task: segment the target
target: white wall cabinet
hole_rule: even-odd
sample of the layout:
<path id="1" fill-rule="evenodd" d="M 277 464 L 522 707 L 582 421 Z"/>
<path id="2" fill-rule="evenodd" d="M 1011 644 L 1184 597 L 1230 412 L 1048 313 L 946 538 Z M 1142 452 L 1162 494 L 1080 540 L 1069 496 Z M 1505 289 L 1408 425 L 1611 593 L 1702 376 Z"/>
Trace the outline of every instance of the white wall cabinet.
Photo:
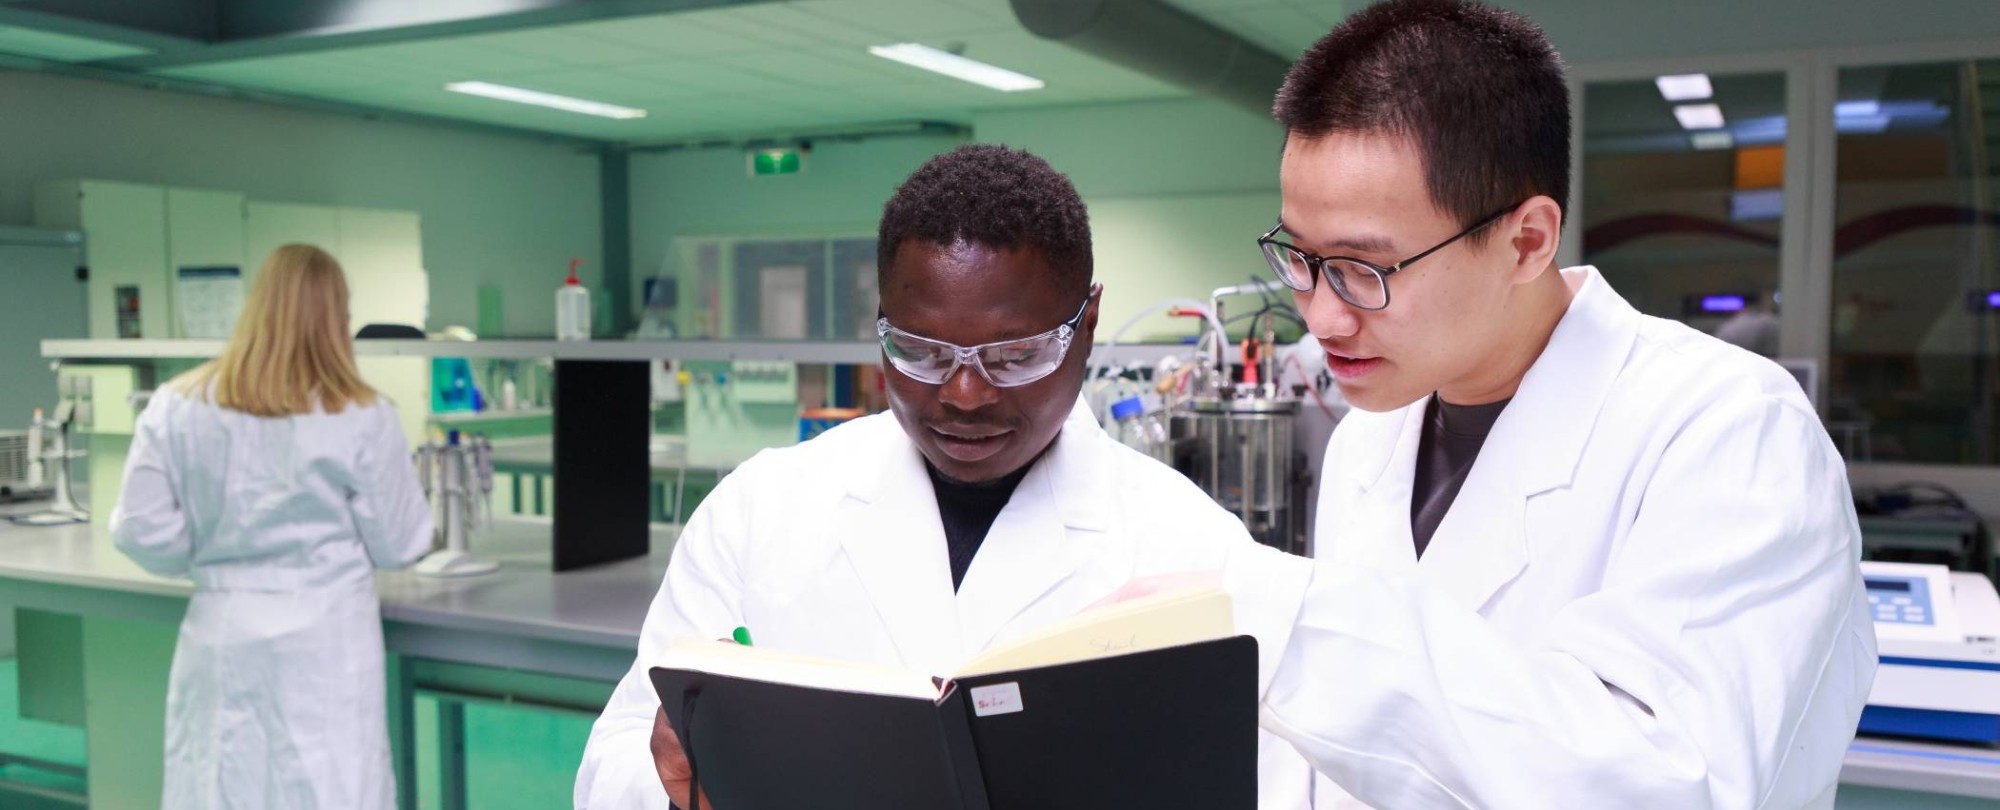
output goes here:
<path id="1" fill-rule="evenodd" d="M 87 287 L 87 333 L 92 338 L 188 338 L 175 313 L 180 268 L 239 266 L 245 296 L 266 256 L 277 247 L 292 243 L 314 244 L 328 250 L 342 263 L 350 289 L 350 333 L 370 323 L 396 323 L 424 328 L 429 305 L 428 282 L 423 263 L 421 216 L 415 212 L 253 201 L 236 192 L 173 188 L 94 180 L 44 182 L 36 188 L 35 214 L 38 225 L 83 231 L 90 275 Z M 362 376 L 397 404 L 408 436 L 417 441 L 430 412 L 429 363 L 421 358 L 360 358 Z M 119 289 L 138 294 L 137 318 L 120 316 Z"/>

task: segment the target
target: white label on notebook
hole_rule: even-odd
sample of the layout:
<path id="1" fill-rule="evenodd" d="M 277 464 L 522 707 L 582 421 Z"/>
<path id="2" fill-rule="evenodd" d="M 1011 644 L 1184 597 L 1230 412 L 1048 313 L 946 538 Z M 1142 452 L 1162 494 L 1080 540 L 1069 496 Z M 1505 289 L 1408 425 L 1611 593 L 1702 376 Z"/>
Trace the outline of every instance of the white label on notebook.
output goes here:
<path id="1" fill-rule="evenodd" d="M 976 716 L 986 716 L 1022 712 L 1024 708 L 1018 682 L 1005 683 L 973 688 L 970 692 Z"/>

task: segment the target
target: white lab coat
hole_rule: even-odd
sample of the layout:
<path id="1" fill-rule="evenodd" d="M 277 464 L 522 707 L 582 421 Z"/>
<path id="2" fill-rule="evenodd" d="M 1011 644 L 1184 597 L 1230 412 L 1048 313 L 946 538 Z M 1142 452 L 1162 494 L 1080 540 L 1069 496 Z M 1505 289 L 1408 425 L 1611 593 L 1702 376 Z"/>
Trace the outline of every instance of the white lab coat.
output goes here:
<path id="1" fill-rule="evenodd" d="M 593 728 L 576 783 L 576 808 L 666 808 L 668 802 L 652 763 L 648 741 L 659 702 L 645 674 L 675 638 L 726 638 L 738 625 L 748 627 L 758 647 L 946 675 L 973 653 L 1068 617 L 1136 576 L 1225 567 L 1246 556 L 1286 556 L 1252 542 L 1240 522 L 1212 502 L 1179 473 L 1112 440 L 1080 406 L 1067 421 L 1055 446 L 1029 471 L 995 521 L 954 595 L 946 544 L 932 486 L 918 451 L 889 413 L 857 419 L 796 447 L 764 451 L 731 474 L 697 510 L 679 539 L 663 585 L 644 624 L 636 661 Z M 1260 808 L 1305 808 L 1313 776 L 1302 758 L 1282 741 L 1260 733 Z M 1305 583 L 1305 569 L 1281 569 L 1271 587 L 1295 596 Z M 1283 644 L 1260 645 L 1265 673 Z M 1239 615 L 1257 603 L 1239 599 Z"/>
<path id="2" fill-rule="evenodd" d="M 409 565 L 430 547 L 434 521 L 417 481 L 397 415 L 389 404 L 281 418 L 264 418 L 228 410 L 161 388 L 138 419 L 111 530 L 119 549 L 154 574 L 191 577 L 195 586 L 176 646 L 168 695 L 163 808 L 394 808 L 395 794 L 386 730 L 384 651 L 372 570 Z"/>
<path id="3" fill-rule="evenodd" d="M 1291 741 L 1348 792 L 1378 808 L 1827 808 L 1877 662 L 1873 629 L 1857 569 L 1860 541 L 1843 464 L 1793 378 L 1776 365 L 1690 329 L 1636 312 L 1590 267 L 1563 271 L 1578 295 L 1505 411 L 1419 563 L 1412 552 L 1410 502 L 1425 401 L 1388 413 L 1351 412 L 1329 442 L 1316 569 L 1297 616 L 1270 615 L 1293 634 L 1265 699 L 1262 725 Z M 1234 592 L 1256 587 L 1253 567 L 1231 569 Z"/>

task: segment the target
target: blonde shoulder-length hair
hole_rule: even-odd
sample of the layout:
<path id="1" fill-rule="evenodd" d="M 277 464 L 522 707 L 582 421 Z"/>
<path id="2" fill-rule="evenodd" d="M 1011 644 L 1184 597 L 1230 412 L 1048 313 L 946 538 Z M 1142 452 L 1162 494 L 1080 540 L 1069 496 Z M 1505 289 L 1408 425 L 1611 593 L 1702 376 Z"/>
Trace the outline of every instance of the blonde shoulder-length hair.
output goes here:
<path id="1" fill-rule="evenodd" d="M 242 413 L 273 417 L 313 413 L 316 406 L 328 413 L 339 413 L 350 404 L 364 407 L 375 403 L 378 394 L 361 379 L 354 360 L 352 340 L 348 335 L 349 293 L 341 266 L 328 252 L 311 245 L 289 243 L 267 256 L 251 289 L 226 348 L 220 357 L 180 376 L 172 384 L 184 393 Z"/>

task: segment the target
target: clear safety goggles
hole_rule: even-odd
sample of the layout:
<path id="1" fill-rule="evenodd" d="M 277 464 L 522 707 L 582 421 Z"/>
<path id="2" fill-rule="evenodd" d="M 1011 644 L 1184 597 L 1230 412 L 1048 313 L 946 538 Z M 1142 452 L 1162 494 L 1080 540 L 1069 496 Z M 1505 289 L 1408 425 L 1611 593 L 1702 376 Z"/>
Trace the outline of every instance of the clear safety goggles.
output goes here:
<path id="1" fill-rule="evenodd" d="M 1047 377 L 1060 367 L 1091 299 L 1087 298 L 1073 316 L 1053 330 L 1029 337 L 965 347 L 916 335 L 890 325 L 887 319 L 878 313 L 877 331 L 885 356 L 899 372 L 922 383 L 939 386 L 949 380 L 961 366 L 970 365 L 990 384 L 1002 388 L 1026 385 Z"/>

